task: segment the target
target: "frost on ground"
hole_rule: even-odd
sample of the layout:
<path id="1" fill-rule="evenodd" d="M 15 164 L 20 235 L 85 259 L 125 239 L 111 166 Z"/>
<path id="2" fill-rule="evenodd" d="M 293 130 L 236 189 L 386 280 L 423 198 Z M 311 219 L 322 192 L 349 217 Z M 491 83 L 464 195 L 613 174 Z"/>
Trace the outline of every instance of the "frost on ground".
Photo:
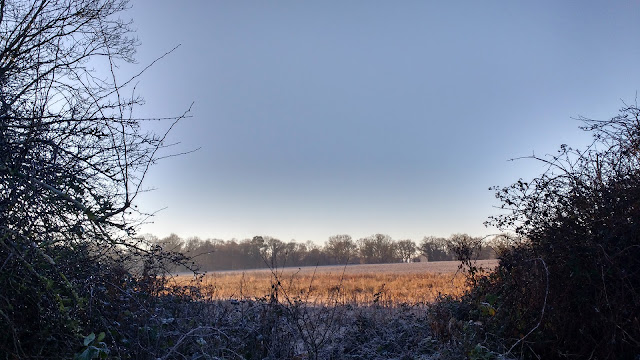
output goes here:
<path id="1" fill-rule="evenodd" d="M 254 301 L 250 300 L 204 301 L 166 303 L 156 308 L 153 322 L 141 330 L 156 339 L 157 358 L 164 359 L 176 358 L 197 359 L 433 359 L 439 358 L 440 343 L 433 337 L 429 324 L 426 306 L 408 306 L 390 307 L 374 306 L 362 307 L 345 305 L 329 306 L 310 306 L 300 302 L 285 305 L 272 299 Z"/>

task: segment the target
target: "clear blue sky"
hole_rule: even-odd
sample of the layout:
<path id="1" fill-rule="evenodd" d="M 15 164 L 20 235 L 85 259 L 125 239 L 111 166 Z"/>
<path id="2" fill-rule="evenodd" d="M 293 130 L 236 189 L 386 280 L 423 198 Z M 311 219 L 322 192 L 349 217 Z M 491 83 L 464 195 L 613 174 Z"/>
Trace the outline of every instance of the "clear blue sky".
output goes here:
<path id="1" fill-rule="evenodd" d="M 285 240 L 324 242 L 330 235 L 346 233 L 357 239 L 377 232 L 418 241 L 425 235 L 447 236 L 458 231 L 480 236 L 497 232 L 482 225 L 498 204 L 488 186 L 507 185 L 521 177 L 529 178 L 542 170 L 540 165 L 528 160 L 509 162 L 509 158 L 554 152 L 561 143 L 584 145 L 588 140 L 572 117 L 608 118 L 616 114 L 623 101 L 634 102 L 640 82 L 640 1 L 316 1 L 146 1 L 135 1 L 127 14 L 133 18 L 141 44 L 137 57 L 140 68 L 180 43 L 182 47 L 147 71 L 137 89 L 148 101 L 136 114 L 140 116 L 177 115 L 195 101 L 191 117 L 172 132 L 170 141 L 181 141 L 176 151 L 202 148 L 196 153 L 163 161 L 150 172 L 146 185 L 158 189 L 140 198 L 139 205 L 150 211 L 166 207 L 142 231 L 164 236 L 174 232 L 184 237 L 195 236 L 227 239 L 269 235 Z"/>

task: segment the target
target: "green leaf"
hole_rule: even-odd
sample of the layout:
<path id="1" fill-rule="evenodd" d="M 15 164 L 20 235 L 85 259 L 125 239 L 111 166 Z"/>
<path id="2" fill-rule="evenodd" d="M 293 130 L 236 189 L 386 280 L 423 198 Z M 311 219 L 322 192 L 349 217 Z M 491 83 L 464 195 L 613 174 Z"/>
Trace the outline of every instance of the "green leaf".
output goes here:
<path id="1" fill-rule="evenodd" d="M 97 342 L 99 342 L 103 341 L 106 335 L 105 332 L 101 332 L 97 337 Z"/>
<path id="2" fill-rule="evenodd" d="M 89 344 L 93 342 L 96 337 L 94 333 L 92 333 L 90 334 L 84 338 L 84 346 L 88 346 Z"/>
<path id="3" fill-rule="evenodd" d="M 80 355 L 76 357 L 76 360 L 90 360 L 91 358 L 91 350 L 88 348 L 84 350 Z"/>

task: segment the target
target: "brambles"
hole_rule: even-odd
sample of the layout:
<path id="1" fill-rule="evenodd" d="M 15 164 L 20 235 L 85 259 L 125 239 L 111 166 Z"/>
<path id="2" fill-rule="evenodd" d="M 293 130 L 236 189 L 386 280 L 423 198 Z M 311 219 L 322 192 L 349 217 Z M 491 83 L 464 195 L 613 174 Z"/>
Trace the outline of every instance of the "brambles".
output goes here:
<path id="1" fill-rule="evenodd" d="M 148 348 L 130 353 L 130 358 L 158 359 L 191 358 L 256 359 L 367 359 L 412 358 L 425 359 L 436 358 L 440 346 L 431 335 L 425 308 L 407 307 L 388 308 L 339 305 L 326 306 L 322 305 L 289 304 L 260 300 L 218 301 L 201 300 L 187 304 L 167 300 L 156 304 L 151 321 L 142 326 L 136 341 L 147 339 Z M 119 353 L 124 357 L 127 353 Z"/>
<path id="2" fill-rule="evenodd" d="M 0 352 L 7 358 L 72 358 L 85 333 L 106 333 L 105 343 L 113 342 L 124 327 L 123 311 L 141 315 L 151 296 L 157 295 L 164 264 L 175 261 L 187 263 L 182 255 L 160 251 L 133 237 L 140 214 L 133 204 L 141 190 L 142 182 L 150 166 L 158 160 L 166 134 L 154 135 L 141 130 L 140 121 L 132 117 L 133 108 L 142 102 L 128 87 L 133 79 L 118 80 L 115 71 L 120 63 L 133 61 L 136 43 L 128 24 L 117 16 L 127 8 L 127 0 L 76 0 L 30 1 L 0 0 L 0 317 L 3 325 L 0 329 Z"/>
<path id="3" fill-rule="evenodd" d="M 606 121 L 583 119 L 583 129 L 594 134 L 594 142 L 584 152 L 562 144 L 557 155 L 546 158 L 531 157 L 548 165 L 546 172 L 531 181 L 520 180 L 507 188 L 497 188 L 496 195 L 510 213 L 492 218 L 492 223 L 504 230 L 511 230 L 519 240 L 501 250 L 500 264 L 492 274 L 477 281 L 476 287 L 458 303 L 465 310 L 456 314 L 456 320 L 477 322 L 483 325 L 475 329 L 477 343 L 467 344 L 469 350 L 479 345 L 501 354 L 526 358 L 550 358 L 565 357 L 606 359 L 635 357 L 640 351 L 640 231 L 640 110 L 636 105 L 622 108 L 620 115 Z"/>

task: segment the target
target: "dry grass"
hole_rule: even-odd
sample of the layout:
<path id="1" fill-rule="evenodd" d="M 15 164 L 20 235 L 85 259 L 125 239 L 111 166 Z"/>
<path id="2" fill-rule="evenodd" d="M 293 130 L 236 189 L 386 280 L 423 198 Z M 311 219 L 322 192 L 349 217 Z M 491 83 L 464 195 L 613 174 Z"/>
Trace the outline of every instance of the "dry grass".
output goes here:
<path id="1" fill-rule="evenodd" d="M 203 277 L 198 283 L 207 296 L 213 299 L 269 299 L 273 296 L 277 296 L 279 301 L 286 302 L 301 301 L 307 303 L 369 305 L 375 303 L 387 305 L 431 303 L 440 295 L 460 295 L 466 288 L 464 274 L 457 273 L 459 262 L 444 262 L 397 264 L 375 264 L 294 268 L 213 272 Z M 479 261 L 480 266 L 490 269 L 496 266 L 496 261 Z M 191 279 L 188 275 L 176 276 L 177 281 L 183 283 Z"/>

